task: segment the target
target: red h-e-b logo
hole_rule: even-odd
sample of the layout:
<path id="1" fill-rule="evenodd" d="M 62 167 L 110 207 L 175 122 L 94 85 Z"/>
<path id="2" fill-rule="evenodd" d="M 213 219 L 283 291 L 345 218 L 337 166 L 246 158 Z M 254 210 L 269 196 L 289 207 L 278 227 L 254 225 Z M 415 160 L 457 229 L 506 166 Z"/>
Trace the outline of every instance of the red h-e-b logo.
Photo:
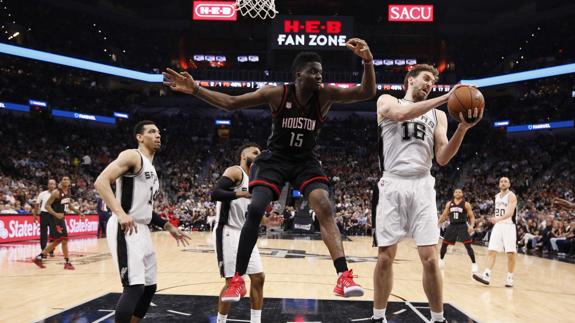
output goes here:
<path id="1" fill-rule="evenodd" d="M 236 5 L 235 1 L 193 1 L 193 20 L 205 20 L 228 21 L 237 21 L 237 16 Z"/>
<path id="2" fill-rule="evenodd" d="M 408 5 L 390 4 L 388 7 L 388 21 L 393 22 L 433 22 L 434 18 L 434 9 L 433 5 Z"/>

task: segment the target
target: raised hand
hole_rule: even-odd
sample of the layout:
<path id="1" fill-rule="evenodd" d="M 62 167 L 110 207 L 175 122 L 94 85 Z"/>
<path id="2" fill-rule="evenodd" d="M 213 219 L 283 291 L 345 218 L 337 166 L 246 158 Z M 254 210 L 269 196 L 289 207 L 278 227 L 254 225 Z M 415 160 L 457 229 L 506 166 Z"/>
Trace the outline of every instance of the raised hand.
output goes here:
<path id="1" fill-rule="evenodd" d="M 164 77 L 163 84 L 169 86 L 172 90 L 189 94 L 195 95 L 199 88 L 192 76 L 186 72 L 182 72 L 178 73 L 170 68 L 167 68 L 165 72 L 162 73 Z"/>
<path id="2" fill-rule="evenodd" d="M 373 57 L 368 45 L 367 44 L 364 40 L 357 38 L 350 38 L 346 43 L 346 47 L 353 51 L 353 53 L 362 58 L 364 62 L 369 62 L 373 60 Z"/>

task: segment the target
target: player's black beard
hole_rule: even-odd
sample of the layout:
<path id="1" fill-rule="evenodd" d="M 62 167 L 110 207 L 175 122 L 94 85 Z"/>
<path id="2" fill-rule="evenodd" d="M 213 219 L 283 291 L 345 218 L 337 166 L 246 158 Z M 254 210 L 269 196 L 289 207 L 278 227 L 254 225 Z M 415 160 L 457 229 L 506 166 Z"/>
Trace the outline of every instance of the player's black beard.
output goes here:
<path id="1" fill-rule="evenodd" d="M 246 158 L 246 165 L 248 169 L 250 169 L 252 164 L 253 164 L 253 160 L 248 158 L 247 160 Z"/>

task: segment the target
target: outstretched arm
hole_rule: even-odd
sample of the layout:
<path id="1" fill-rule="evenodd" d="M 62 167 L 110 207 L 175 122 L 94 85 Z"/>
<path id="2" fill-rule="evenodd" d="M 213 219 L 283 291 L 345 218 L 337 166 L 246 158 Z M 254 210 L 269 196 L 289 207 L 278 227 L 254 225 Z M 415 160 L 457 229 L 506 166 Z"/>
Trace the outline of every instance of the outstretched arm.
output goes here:
<path id="1" fill-rule="evenodd" d="M 329 97 L 328 102 L 335 103 L 351 103 L 366 100 L 372 98 L 376 93 L 376 84 L 375 73 L 373 63 L 373 57 L 367 44 L 364 40 L 357 38 L 353 38 L 346 41 L 346 46 L 364 61 L 363 62 L 364 68 L 361 85 L 348 88 L 326 87 L 325 91 Z"/>
<path id="2" fill-rule="evenodd" d="M 567 200 L 560 198 L 556 198 L 553 200 L 553 204 L 556 206 L 560 208 L 569 209 L 575 209 L 575 203 L 567 201 Z"/>
<path id="3" fill-rule="evenodd" d="M 177 72 L 169 68 L 163 73 L 164 79 L 164 85 L 169 86 L 172 90 L 188 94 L 193 95 L 213 106 L 227 111 L 231 111 L 239 109 L 249 108 L 265 104 L 271 104 L 274 93 L 277 98 L 279 91 L 278 105 L 284 88 L 276 86 L 265 86 L 255 91 L 244 94 L 238 96 L 234 96 L 219 92 L 207 89 L 198 85 L 190 74 L 186 72 Z"/>

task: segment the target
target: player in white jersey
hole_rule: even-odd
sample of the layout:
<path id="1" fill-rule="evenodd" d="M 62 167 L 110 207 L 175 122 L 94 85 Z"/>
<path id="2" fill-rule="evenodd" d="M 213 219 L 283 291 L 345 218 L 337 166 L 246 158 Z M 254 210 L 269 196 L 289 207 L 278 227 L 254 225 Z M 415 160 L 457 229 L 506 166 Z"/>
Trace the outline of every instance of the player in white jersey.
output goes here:
<path id="1" fill-rule="evenodd" d="M 406 237 L 413 237 L 417 245 L 420 258 L 423 265 L 423 284 L 430 306 L 432 321 L 443 322 L 442 279 L 438 265 L 437 248 L 439 233 L 435 192 L 434 185 L 436 180 L 429 174 L 434 154 L 438 165 L 445 165 L 457 152 L 468 129 L 478 123 L 484 110 L 475 108 L 468 116 L 476 119 L 473 123 L 466 122 L 463 117 L 451 139 L 447 138 L 447 118 L 445 112 L 435 109 L 447 102 L 449 97 L 457 87 L 463 85 L 456 85 L 449 93 L 432 99 L 426 100 L 438 76 L 437 70 L 429 65 L 415 65 L 406 75 L 404 83 L 406 94 L 401 100 L 386 94 L 379 97 L 377 104 L 377 119 L 381 136 L 379 144 L 380 164 L 383 175 L 378 184 L 379 193 L 374 224 L 374 246 L 378 247 L 378 261 L 374 271 L 374 314 L 371 322 L 386 322 L 385 311 L 393 282 L 392 264 L 396 254 L 398 241 Z"/>
<path id="2" fill-rule="evenodd" d="M 213 235 L 220 275 L 226 279 L 226 284 L 222 291 L 228 286 L 235 273 L 237 253 L 241 231 L 246 219 L 247 208 L 250 202 L 249 183 L 249 171 L 253 162 L 260 153 L 259 145 L 252 143 L 248 143 L 239 148 L 240 165 L 228 167 L 216 184 L 212 194 L 212 200 L 216 201 L 216 225 Z M 263 303 L 263 294 L 264 276 L 263 269 L 258 248 L 255 246 L 252 251 L 246 273 L 250 278 L 251 323 L 260 323 Z M 223 296 L 218 300 L 218 310 L 217 323 L 225 323 L 232 304 Z"/>
<path id="3" fill-rule="evenodd" d="M 490 237 L 488 247 L 488 264 L 482 276 L 473 274 L 474 279 L 489 286 L 491 277 L 491 272 L 495 264 L 496 256 L 497 252 L 506 252 L 508 260 L 508 271 L 505 283 L 505 287 L 513 287 L 513 274 L 515 266 L 517 235 L 515 223 L 517 200 L 516 196 L 513 192 L 509 190 L 510 186 L 510 180 L 506 177 L 501 177 L 499 181 L 500 192 L 495 196 L 494 215 L 490 220 L 494 225 Z"/>
<path id="4" fill-rule="evenodd" d="M 44 250 L 47 245 L 48 237 L 48 232 L 52 216 L 46 209 L 46 203 L 50 196 L 51 192 L 55 189 L 57 185 L 55 179 L 49 179 L 48 181 L 47 190 L 41 192 L 38 196 L 35 203 L 33 211 L 34 218 L 34 222 L 37 222 L 38 213 L 40 213 L 40 238 L 41 250 Z M 49 255 L 53 257 L 54 255 L 53 250 Z"/>
<path id="5" fill-rule="evenodd" d="M 145 316 L 156 289 L 156 259 L 148 226 L 151 222 L 167 230 L 180 244 L 187 245 L 190 238 L 153 211 L 154 199 L 159 189 L 159 182 L 155 168 L 152 163 L 156 152 L 160 149 L 161 144 L 159 128 L 151 121 L 140 121 L 134 128 L 134 136 L 138 143 L 138 149 L 128 149 L 120 153 L 118 157 L 104 169 L 95 182 L 95 186 L 102 199 L 110 207 L 112 214 L 107 224 L 107 238 L 109 247 L 113 257 L 118 265 L 122 284 L 124 288 L 115 310 L 115 322 L 137 322 Z M 116 197 L 111 186 L 112 182 L 116 182 Z"/>

